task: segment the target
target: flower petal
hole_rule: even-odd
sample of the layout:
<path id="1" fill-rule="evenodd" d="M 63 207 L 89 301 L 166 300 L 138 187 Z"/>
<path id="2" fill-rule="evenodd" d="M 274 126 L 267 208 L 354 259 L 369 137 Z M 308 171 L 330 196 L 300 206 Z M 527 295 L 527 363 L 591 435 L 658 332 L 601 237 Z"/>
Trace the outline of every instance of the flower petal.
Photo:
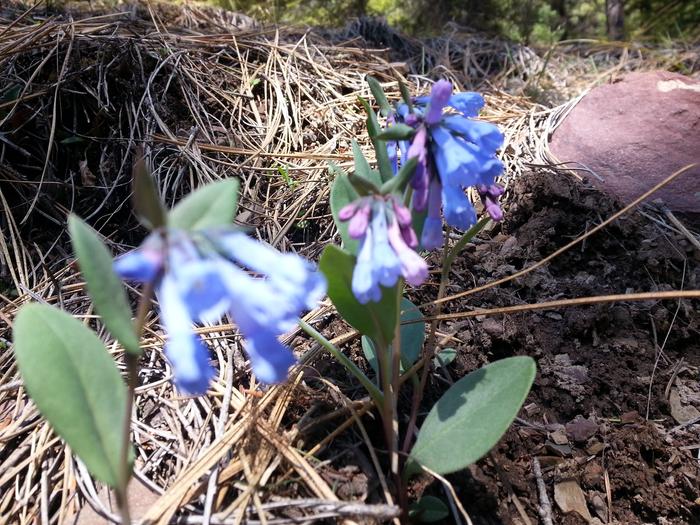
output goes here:
<path id="1" fill-rule="evenodd" d="M 476 222 L 476 213 L 472 205 L 460 187 L 454 186 L 443 185 L 442 189 L 443 199 L 443 208 L 446 222 L 452 226 L 461 230 L 466 230 Z"/>
<path id="2" fill-rule="evenodd" d="M 199 337 L 192 332 L 191 321 L 187 306 L 180 295 L 177 283 L 172 275 L 166 273 L 157 291 L 159 302 L 162 322 L 167 331 L 169 338 L 165 348 L 166 354 L 174 369 L 176 384 L 186 392 L 192 394 L 200 394 L 205 391 L 213 375 L 213 370 L 208 363 L 207 352 Z"/>
<path id="3" fill-rule="evenodd" d="M 450 96 L 452 92 L 452 84 L 446 80 L 440 80 L 434 84 L 431 90 L 430 101 L 428 108 L 425 115 L 424 120 L 428 125 L 432 125 L 440 121 L 442 117 L 442 113 L 443 109 L 447 104 L 450 99 Z"/>
<path id="4" fill-rule="evenodd" d="M 289 367 L 296 363 L 296 359 L 290 350 L 279 342 L 274 334 L 264 330 L 260 330 L 252 335 L 248 335 L 246 342 L 246 349 L 250 357 L 253 371 L 258 379 L 266 383 L 278 383 L 283 381 L 287 378 Z"/>
<path id="5" fill-rule="evenodd" d="M 448 105 L 468 117 L 476 117 L 483 106 L 484 106 L 485 102 L 483 98 L 479 93 L 473 92 L 459 92 L 452 95 L 449 100 Z"/>

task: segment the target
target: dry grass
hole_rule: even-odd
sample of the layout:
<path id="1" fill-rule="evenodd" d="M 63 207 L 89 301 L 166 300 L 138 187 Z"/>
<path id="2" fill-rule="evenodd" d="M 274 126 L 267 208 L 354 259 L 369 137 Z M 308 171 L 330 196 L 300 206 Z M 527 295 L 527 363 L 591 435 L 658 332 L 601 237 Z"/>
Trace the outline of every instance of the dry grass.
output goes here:
<path id="1" fill-rule="evenodd" d="M 551 98 L 565 101 L 592 85 L 627 70 L 672 67 L 696 68 L 697 48 L 666 51 L 633 46 L 621 49 L 597 44 L 570 43 L 542 52 L 452 29 L 449 36 L 424 42 L 390 34 L 395 50 L 373 49 L 366 43 L 388 38 L 385 26 L 351 26 L 347 33 L 329 35 L 296 29 L 259 27 L 246 18 L 192 5 L 177 7 L 138 3 L 112 14 L 74 13 L 73 18 L 12 5 L 0 13 L 0 204 L 0 277 L 11 285 L 0 296 L 0 462 L 0 523 L 62 523 L 87 503 L 106 518 L 115 518 L 84 469 L 51 431 L 25 393 L 15 367 L 9 341 L 13 317 L 20 306 L 31 300 L 56 304 L 101 330 L 73 261 L 64 228 L 67 214 L 73 210 L 89 220 L 121 252 L 144 234 L 135 227 L 128 210 L 131 156 L 136 145 L 143 144 L 164 197 L 170 204 L 193 187 L 226 177 L 239 177 L 242 189 L 239 222 L 276 247 L 312 258 L 335 236 L 328 206 L 328 161 L 350 166 L 350 139 L 356 135 L 368 152 L 357 95 L 370 96 L 363 78 L 369 73 L 382 80 L 391 98 L 398 99 L 397 76 L 404 78 L 415 92 L 425 91 L 429 79 L 444 75 L 462 87 L 484 90 L 488 102 L 484 116 L 502 126 L 507 136 L 505 183 L 536 165 L 554 169 L 546 138 L 572 103 L 553 108 Z M 162 355 L 163 336 L 153 314 L 146 322 L 143 365 L 135 406 L 133 438 L 137 449 L 136 475 L 156 497 L 145 516 L 155 523 L 167 523 L 178 513 L 189 523 L 283 523 L 308 515 L 370 521 L 395 515 L 392 505 L 350 505 L 339 502 L 330 481 L 319 474 L 317 455 L 332 439 L 356 424 L 364 440 L 369 440 L 358 417 L 372 407 L 369 401 L 320 381 L 308 381 L 320 350 L 295 334 L 286 336 L 305 356 L 287 384 L 262 390 L 251 379 L 235 327 L 225 324 L 201 328 L 220 370 L 207 397 L 180 399 L 172 389 L 170 368 Z M 299 414 L 293 399 L 334 399 L 338 410 L 323 416 Z M 338 417 L 338 430 L 327 438 L 310 440 L 304 429 Z M 332 317 L 332 309 L 325 305 L 307 316 L 307 321 L 324 327 Z M 109 346 L 121 367 L 122 348 Z M 355 337 L 348 331 L 338 342 Z"/>

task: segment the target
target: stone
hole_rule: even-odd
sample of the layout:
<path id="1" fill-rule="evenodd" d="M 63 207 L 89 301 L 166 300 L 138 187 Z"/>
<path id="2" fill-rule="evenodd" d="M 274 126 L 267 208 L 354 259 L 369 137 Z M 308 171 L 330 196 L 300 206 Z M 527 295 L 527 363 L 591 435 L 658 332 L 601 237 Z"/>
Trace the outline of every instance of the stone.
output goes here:
<path id="1" fill-rule="evenodd" d="M 553 133 L 549 147 L 559 161 L 582 164 L 603 178 L 603 182 L 583 171 L 576 172 L 591 180 L 593 184 L 627 204 L 682 167 L 700 160 L 700 81 L 680 74 L 660 71 L 627 74 L 616 82 L 596 87 L 583 97 Z M 693 221 L 700 220 L 700 165 L 655 193 L 649 200 L 661 199 L 670 210 L 688 215 Z"/>
<path id="2" fill-rule="evenodd" d="M 558 506 L 564 514 L 573 513 L 577 514 L 588 522 L 592 521 L 592 517 L 587 507 L 585 496 L 579 484 L 574 480 L 566 480 L 559 483 L 555 483 L 554 488 L 554 499 Z"/>

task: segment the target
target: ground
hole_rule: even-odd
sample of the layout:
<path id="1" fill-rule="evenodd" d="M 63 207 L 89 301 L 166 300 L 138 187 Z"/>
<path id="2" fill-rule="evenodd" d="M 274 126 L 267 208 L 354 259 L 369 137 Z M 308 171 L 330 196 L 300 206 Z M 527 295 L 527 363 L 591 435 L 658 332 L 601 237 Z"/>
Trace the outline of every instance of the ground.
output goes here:
<path id="1" fill-rule="evenodd" d="M 22 388 L 12 353 L 12 320 L 20 305 L 33 299 L 59 304 L 98 328 L 65 232 L 65 216 L 72 209 L 104 234 L 115 254 L 139 243 L 144 234 L 128 208 L 132 145 L 146 144 L 155 177 L 168 204 L 207 180 L 233 176 L 242 181 L 241 210 L 236 222 L 281 249 L 316 259 L 325 244 L 337 241 L 327 205 L 329 160 L 348 167 L 351 137 L 357 136 L 369 152 L 356 95 L 369 96 L 362 77 L 369 72 L 384 81 L 391 99 L 399 98 L 395 75 L 404 75 L 414 91 L 426 91 L 425 78 L 447 76 L 488 95 L 484 117 L 502 126 L 507 135 L 505 220 L 486 228 L 454 263 L 447 294 L 454 295 L 525 270 L 614 214 L 622 205 L 569 172 L 547 166 L 546 138 L 557 108 L 591 83 L 613 78 L 620 70 L 664 68 L 693 73 L 696 49 L 683 45 L 667 50 L 630 45 L 632 55 L 614 46 L 560 47 L 552 54 L 466 32 L 420 41 L 399 35 L 380 22 L 364 21 L 338 32 L 259 28 L 252 21 L 189 5 L 148 9 L 143 4 L 104 19 L 73 13 L 79 24 L 59 12 L 26 14 L 13 2 L 0 21 L 14 51 L 0 53 L 2 131 L 0 286 L 0 523 L 28 523 L 43 512 L 56 520 L 98 504 L 103 495 L 41 419 Z M 430 373 L 421 418 L 452 382 L 483 364 L 516 354 L 535 357 L 538 371 L 533 389 L 512 428 L 487 458 L 448 479 L 474 524 L 560 523 L 699 524 L 700 334 L 697 299 L 605 302 L 502 314 L 498 308 L 601 295 L 699 289 L 700 256 L 691 239 L 698 225 L 688 221 L 690 239 L 651 207 L 637 208 L 554 259 L 516 279 L 444 303 L 441 313 L 464 314 L 438 324 L 440 346 L 457 349 L 457 358 L 447 368 Z M 290 383 L 263 390 L 252 384 L 238 337 L 230 329 L 204 330 L 218 373 L 208 397 L 185 400 L 172 389 L 158 320 L 152 315 L 147 323 L 141 385 L 137 393 L 136 467 L 146 487 L 139 498 L 150 515 L 165 519 L 177 512 L 197 520 L 211 504 L 214 513 L 254 512 L 271 504 L 276 517 L 299 517 L 312 513 L 311 499 L 385 503 L 373 455 L 386 472 L 382 431 L 357 382 L 299 332 L 289 337 L 298 354 L 311 350 L 310 362 Z M 327 304 L 309 315 L 326 336 L 341 338 L 341 349 L 371 375 L 358 340 Z M 437 272 L 428 284 L 407 294 L 428 316 L 436 312 Z M 411 498 L 428 493 L 449 500 L 442 484 L 424 476 L 410 485 Z M 402 430 L 407 422 L 412 388 L 407 383 L 399 401 Z M 209 475 L 218 464 L 218 483 L 208 487 Z M 428 255 L 433 270 L 440 266 L 440 253 Z M 30 97 L 15 104 L 25 86 Z M 121 366 L 121 349 L 110 346 Z"/>
<path id="2" fill-rule="evenodd" d="M 458 359 L 450 366 L 449 375 L 455 379 L 488 362 L 513 355 L 531 355 L 538 361 L 536 382 L 516 423 L 492 454 L 464 473 L 450 477 L 474 523 L 526 523 L 513 501 L 516 497 L 532 523 L 537 523 L 540 502 L 532 467 L 533 457 L 538 459 L 547 488 L 572 479 L 582 490 L 592 515 L 604 522 L 633 523 L 699 523 L 697 423 L 686 426 L 678 423 L 698 414 L 699 319 L 694 304 L 675 301 L 606 304 L 472 319 L 444 324 L 440 330 L 452 337 L 448 345 L 458 349 Z M 457 312 L 519 304 L 531 304 L 561 298 L 696 287 L 700 274 L 697 255 L 685 239 L 634 212 L 556 259 L 549 265 L 511 283 L 450 303 L 448 311 Z M 569 176 L 546 172 L 527 172 L 514 186 L 505 221 L 469 246 L 455 267 L 450 294 L 506 276 L 543 258 L 619 208 L 613 200 Z M 424 406 L 426 411 L 445 389 L 445 378 L 435 373 Z M 553 500 L 554 523 L 585 523 L 584 518 L 562 514 Z M 438 484 L 419 483 L 415 490 L 442 495 Z M 435 288 L 427 287 L 414 297 L 416 303 L 428 302 Z"/>

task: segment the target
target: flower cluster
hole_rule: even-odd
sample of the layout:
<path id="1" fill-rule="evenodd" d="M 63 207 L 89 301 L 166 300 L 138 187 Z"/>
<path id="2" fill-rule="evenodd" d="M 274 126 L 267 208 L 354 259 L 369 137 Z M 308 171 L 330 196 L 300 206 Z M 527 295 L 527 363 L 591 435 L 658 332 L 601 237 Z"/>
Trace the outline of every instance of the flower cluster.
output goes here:
<path id="1" fill-rule="evenodd" d="M 398 105 L 395 112 L 387 122 L 389 128 L 396 122 L 412 126 L 416 131 L 410 141 L 403 141 L 398 144 L 402 159 L 417 158 L 418 164 L 412 180 L 413 194 L 412 207 L 417 211 L 427 210 L 427 216 L 421 237 L 421 246 L 426 249 L 435 249 L 443 244 L 441 213 L 449 225 L 465 230 L 476 222 L 476 213 L 464 190 L 475 186 L 486 206 L 487 211 L 495 221 L 502 217 L 497 199 L 503 190 L 495 183 L 495 179 L 503 170 L 503 164 L 494 155 L 503 143 L 503 136 L 497 126 L 474 119 L 484 104 L 483 97 L 477 93 L 465 92 L 452 94 L 452 86 L 450 82 L 442 80 L 435 83 L 429 96 L 415 98 L 410 108 L 404 103 Z M 390 157 L 398 164 L 395 143 L 387 146 Z"/>
<path id="2" fill-rule="evenodd" d="M 242 232 L 229 229 L 216 229 L 189 233 L 177 230 L 156 231 L 149 235 L 139 248 L 120 257 L 114 262 L 115 271 L 124 279 L 154 283 L 162 320 L 170 337 L 164 350 L 174 369 L 176 383 L 181 390 L 192 395 L 205 392 L 214 372 L 208 362 L 208 353 L 200 338 L 190 329 L 193 322 L 214 322 L 229 313 L 246 339 L 246 349 L 251 359 L 253 371 L 260 380 L 271 384 L 286 379 L 288 369 L 295 361 L 292 352 L 278 341 L 277 336 L 295 327 L 300 312 L 313 307 L 326 291 L 325 279 L 307 261 L 293 254 L 283 254 L 250 238 Z M 253 278 L 245 269 L 266 277 Z"/>
<path id="3" fill-rule="evenodd" d="M 353 273 L 352 284 L 353 293 L 362 304 L 381 300 L 382 292 L 380 286 L 390 287 L 395 285 L 400 276 L 404 277 L 409 284 L 416 286 L 422 284 L 428 275 L 427 263 L 414 251 L 419 242 L 412 227 L 411 213 L 396 196 L 371 195 L 359 199 L 343 207 L 339 212 L 339 220 L 348 222 L 349 236 L 360 241 L 356 265 Z"/>

